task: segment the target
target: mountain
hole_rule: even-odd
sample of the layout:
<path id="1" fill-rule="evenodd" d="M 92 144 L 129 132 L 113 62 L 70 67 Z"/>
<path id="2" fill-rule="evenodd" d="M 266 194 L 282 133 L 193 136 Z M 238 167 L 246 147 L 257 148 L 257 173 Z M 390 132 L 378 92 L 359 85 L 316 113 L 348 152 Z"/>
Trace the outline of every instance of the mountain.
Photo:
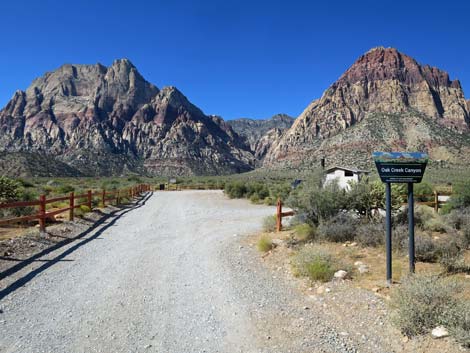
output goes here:
<path id="1" fill-rule="evenodd" d="M 227 122 L 237 134 L 245 138 L 249 144 L 251 150 L 252 150 L 257 161 L 262 161 L 262 160 L 273 143 L 275 143 L 280 137 L 284 131 L 291 127 L 295 119 L 285 114 L 277 114 L 270 118 L 263 120 L 259 120 L 244 118 L 229 120 Z"/>
<path id="2" fill-rule="evenodd" d="M 450 80 L 448 74 L 440 69 L 420 64 L 414 59 L 391 48 L 380 47 L 371 50 L 359 58 L 342 76 L 325 91 L 321 98 L 312 102 L 296 120 L 292 127 L 270 148 L 264 160 L 263 167 L 301 167 L 318 163 L 320 159 L 325 157 L 330 164 L 347 164 L 353 166 L 370 165 L 370 155 L 373 150 L 425 150 L 435 159 L 441 159 L 455 162 L 469 159 L 470 145 L 470 117 L 469 108 L 458 80 Z"/>
<path id="3" fill-rule="evenodd" d="M 44 164 L 52 170 L 61 170 L 67 175 L 76 171 L 76 175 L 116 175 L 132 173 L 159 175 L 204 174 L 220 174 L 246 171 L 251 169 L 254 162 L 249 148 L 222 119 L 206 115 L 187 100 L 185 96 L 174 87 L 168 87 L 161 90 L 145 80 L 128 59 L 115 60 L 109 68 L 102 65 L 66 65 L 35 80 L 25 92 L 19 90 L 0 113 L 0 151 L 21 155 L 26 160 L 44 160 Z M 21 167 L 10 165 L 7 173 L 12 174 Z M 65 172 L 64 164 L 69 167 Z"/>

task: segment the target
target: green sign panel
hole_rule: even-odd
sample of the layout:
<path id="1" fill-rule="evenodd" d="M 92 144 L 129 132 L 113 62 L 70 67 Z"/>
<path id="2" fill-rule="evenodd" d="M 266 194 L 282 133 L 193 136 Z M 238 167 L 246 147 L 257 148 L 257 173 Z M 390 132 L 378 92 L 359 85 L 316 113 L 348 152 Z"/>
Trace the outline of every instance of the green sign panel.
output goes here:
<path id="1" fill-rule="evenodd" d="M 380 177 L 383 182 L 390 183 L 421 183 L 428 160 L 428 156 L 426 153 L 416 152 L 373 152 L 373 157 Z"/>

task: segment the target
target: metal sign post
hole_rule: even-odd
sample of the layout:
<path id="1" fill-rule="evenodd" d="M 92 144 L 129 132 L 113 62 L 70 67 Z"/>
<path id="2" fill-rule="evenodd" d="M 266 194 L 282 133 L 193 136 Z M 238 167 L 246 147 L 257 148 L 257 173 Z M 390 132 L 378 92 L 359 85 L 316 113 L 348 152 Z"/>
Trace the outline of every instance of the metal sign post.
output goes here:
<path id="1" fill-rule="evenodd" d="M 386 200 L 385 204 L 386 208 L 386 274 L 387 285 L 391 285 L 392 281 L 392 226 L 391 211 L 392 207 L 391 202 L 391 183 L 408 183 L 408 215 L 409 237 L 409 265 L 410 273 L 414 273 L 415 269 L 415 250 L 414 227 L 414 206 L 413 183 L 421 183 L 428 160 L 427 154 L 419 152 L 373 152 L 373 156 L 380 178 L 386 185 Z"/>

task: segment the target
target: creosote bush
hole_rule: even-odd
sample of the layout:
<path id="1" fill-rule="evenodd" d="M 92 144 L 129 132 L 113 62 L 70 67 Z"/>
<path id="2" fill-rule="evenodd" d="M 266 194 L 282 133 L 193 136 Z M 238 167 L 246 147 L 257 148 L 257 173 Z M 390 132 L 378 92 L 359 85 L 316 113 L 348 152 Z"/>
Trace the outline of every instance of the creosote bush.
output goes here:
<path id="1" fill-rule="evenodd" d="M 354 240 L 356 233 L 356 228 L 358 224 L 358 220 L 351 215 L 347 213 L 341 213 L 325 221 L 321 222 L 318 228 L 320 239 L 332 242 L 344 242 Z"/>
<path id="2" fill-rule="evenodd" d="M 305 246 L 294 256 L 293 261 L 294 273 L 297 275 L 309 277 L 313 281 L 317 281 L 326 282 L 332 279 L 335 272 L 340 269 L 337 261 L 332 254 L 321 248 L 316 246 Z"/>
<path id="3" fill-rule="evenodd" d="M 276 215 L 271 215 L 273 216 L 266 216 L 263 220 L 263 230 L 266 232 L 272 232 L 276 230 L 276 221 L 277 223 Z"/>
<path id="4" fill-rule="evenodd" d="M 359 224 L 356 228 L 355 234 L 356 234 L 355 240 L 363 246 L 368 247 L 379 247 L 385 243 L 385 226 L 383 222 L 371 222 L 369 223 L 363 223 Z"/>
<path id="5" fill-rule="evenodd" d="M 295 234 L 297 239 L 301 241 L 305 241 L 314 240 L 316 231 L 315 227 L 306 223 L 302 223 L 295 226 L 294 227 Z"/>
<path id="6" fill-rule="evenodd" d="M 464 345 L 470 345 L 468 330 L 470 326 L 470 320 L 469 301 L 459 298 L 458 294 L 462 291 L 463 287 L 453 280 L 436 276 L 413 275 L 406 278 L 403 282 L 401 286 L 395 288 L 392 292 L 390 304 L 393 310 L 392 320 L 404 334 L 410 337 L 413 336 L 427 333 L 435 327 L 439 325 L 445 326 L 450 332 L 454 334 L 456 339 Z"/>
<path id="7" fill-rule="evenodd" d="M 273 247 L 272 239 L 266 236 L 262 236 L 258 241 L 257 243 L 257 247 L 259 251 L 264 252 L 270 251 Z"/>

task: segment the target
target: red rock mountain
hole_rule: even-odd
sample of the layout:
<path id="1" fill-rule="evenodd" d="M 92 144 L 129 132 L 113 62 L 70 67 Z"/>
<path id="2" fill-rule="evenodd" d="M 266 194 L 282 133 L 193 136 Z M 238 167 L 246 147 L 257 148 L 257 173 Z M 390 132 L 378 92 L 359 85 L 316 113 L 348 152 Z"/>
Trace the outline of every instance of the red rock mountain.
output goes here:
<path id="1" fill-rule="evenodd" d="M 66 174 L 87 175 L 118 175 L 132 172 L 141 173 L 177 175 L 182 174 L 218 174 L 240 172 L 252 169 L 253 157 L 249 148 L 222 119 L 205 115 L 202 111 L 189 102 L 185 96 L 174 87 L 168 87 L 161 90 L 146 81 L 128 60 L 116 60 L 109 68 L 102 65 L 66 65 L 35 80 L 25 92 L 17 91 L 12 99 L 0 113 L 0 151 L 18 155 L 28 155 L 27 161 L 33 158 L 45 160 L 50 164 L 59 164 Z M 64 163 L 72 168 L 63 168 Z"/>
<path id="2" fill-rule="evenodd" d="M 326 90 L 321 98 L 312 102 L 278 141 L 273 144 L 264 161 L 265 167 L 282 166 L 301 166 L 305 161 L 318 162 L 320 157 L 329 157 L 330 162 L 358 165 L 370 159 L 370 152 L 375 148 L 392 149 L 424 149 L 431 153 L 433 157 L 441 159 L 452 159 L 468 147 L 466 143 L 469 136 L 470 118 L 469 108 L 458 80 L 451 80 L 445 71 L 425 65 L 420 65 L 417 61 L 393 48 L 380 47 L 371 50 L 362 56 L 334 83 Z"/>

